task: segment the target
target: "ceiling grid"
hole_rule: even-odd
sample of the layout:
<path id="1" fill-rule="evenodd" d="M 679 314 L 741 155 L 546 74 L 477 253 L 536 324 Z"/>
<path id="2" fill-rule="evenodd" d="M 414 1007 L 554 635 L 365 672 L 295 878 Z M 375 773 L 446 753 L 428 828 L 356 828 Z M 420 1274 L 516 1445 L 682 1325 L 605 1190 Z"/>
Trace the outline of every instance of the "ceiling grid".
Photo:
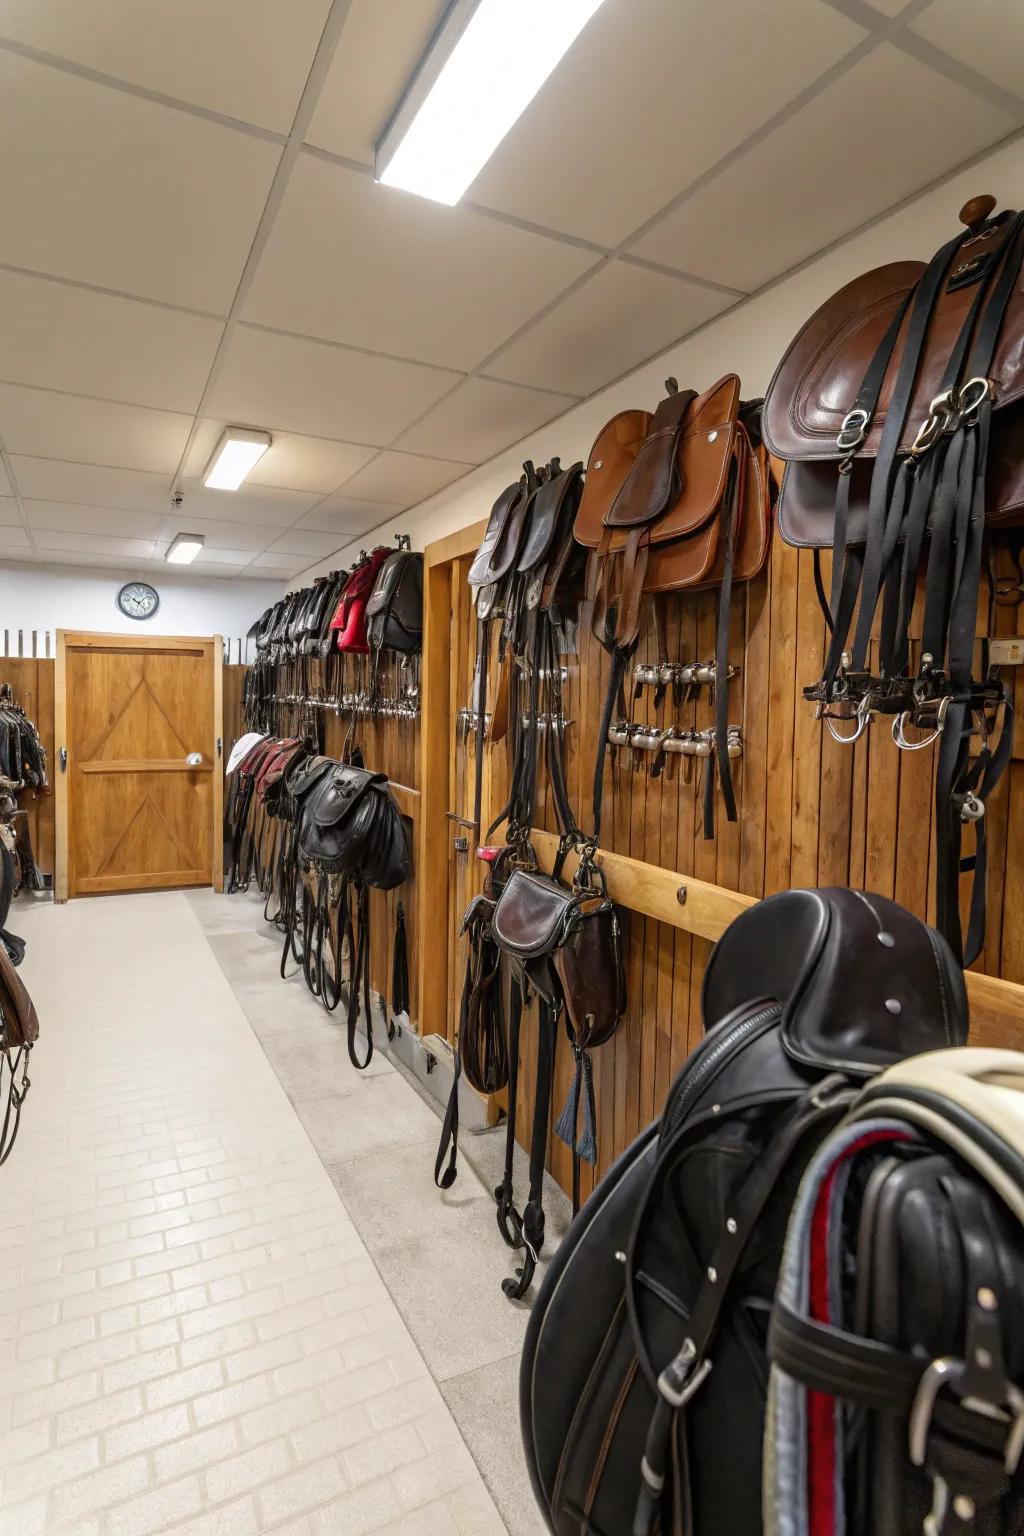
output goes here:
<path id="1" fill-rule="evenodd" d="M 180 527 L 206 534 L 197 568 L 214 575 L 295 577 L 819 255 L 1024 126 L 1024 33 L 1013 0 L 977 0 L 1008 38 L 997 54 L 968 40 L 952 0 L 782 0 L 766 34 L 760 0 L 736 0 L 725 21 L 714 0 L 640 0 L 650 25 L 635 27 L 638 0 L 607 0 L 457 208 L 445 209 L 374 185 L 371 149 L 437 20 L 442 0 L 392 0 L 385 27 L 373 0 L 156 0 L 143 29 L 133 0 L 110 0 L 108 26 L 85 26 L 76 0 L 1 11 L 0 124 L 15 163 L 0 240 L 0 498 L 0 558 L 154 570 Z M 206 491 L 200 477 L 223 426 L 266 429 L 275 443 L 239 493 Z M 813 219 L 792 218 L 777 167 L 795 162 L 823 188 Z M 217 67 L 218 48 L 245 32 L 236 69 Z M 886 164 L 883 134 L 898 136 L 903 152 Z M 764 239 L 764 207 L 778 216 Z"/>

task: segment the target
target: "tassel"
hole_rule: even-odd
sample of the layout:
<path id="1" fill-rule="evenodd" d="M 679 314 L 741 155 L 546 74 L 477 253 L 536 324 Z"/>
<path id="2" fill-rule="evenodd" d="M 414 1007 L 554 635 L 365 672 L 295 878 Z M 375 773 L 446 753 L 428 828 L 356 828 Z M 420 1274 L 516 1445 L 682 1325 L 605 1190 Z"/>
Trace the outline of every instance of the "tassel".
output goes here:
<path id="1" fill-rule="evenodd" d="M 596 1119 L 591 1059 L 588 1051 L 574 1047 L 576 1059 L 576 1071 L 573 1084 L 563 1109 L 555 1126 L 555 1134 L 579 1157 L 592 1165 L 596 1164 L 597 1156 L 595 1123 Z M 581 1094 L 583 1101 L 583 1135 L 577 1140 L 577 1132 Z"/>
<path id="2" fill-rule="evenodd" d="M 592 1166 L 596 1165 L 597 1159 L 596 1124 L 596 1114 L 593 1081 L 592 1061 L 588 1051 L 582 1050 L 581 1057 L 584 1090 L 583 1103 L 583 1133 L 577 1142 L 577 1155 Z"/>

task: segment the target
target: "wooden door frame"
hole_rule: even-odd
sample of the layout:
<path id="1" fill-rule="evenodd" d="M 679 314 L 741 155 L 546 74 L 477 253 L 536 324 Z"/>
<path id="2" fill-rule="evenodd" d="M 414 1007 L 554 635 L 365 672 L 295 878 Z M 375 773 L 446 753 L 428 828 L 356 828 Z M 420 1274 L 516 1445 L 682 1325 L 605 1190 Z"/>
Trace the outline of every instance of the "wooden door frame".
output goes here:
<path id="1" fill-rule="evenodd" d="M 420 800 L 416 831 L 416 859 L 418 912 L 447 912 L 449 876 L 448 836 L 449 762 L 454 738 L 450 694 L 450 633 L 453 567 L 457 561 L 476 552 L 487 524 L 483 520 L 427 545 L 424 552 L 424 601 L 421 688 L 422 711 L 420 737 Z M 417 977 L 416 1016 L 421 1036 L 433 1034 L 448 1038 L 448 921 L 431 930 L 431 941 L 417 944 Z"/>
<path id="2" fill-rule="evenodd" d="M 67 709 L 66 660 L 67 650 L 114 649 L 129 651 L 193 651 L 199 646 L 210 649 L 213 672 L 213 707 L 212 736 L 215 754 L 213 767 L 211 884 L 218 893 L 223 892 L 223 636 L 135 636 L 58 629 L 56 640 L 54 703 L 55 761 L 53 765 L 55 833 L 53 892 L 55 902 L 62 903 L 68 901 L 68 785 L 67 764 L 61 762 L 61 752 L 67 750 Z"/>

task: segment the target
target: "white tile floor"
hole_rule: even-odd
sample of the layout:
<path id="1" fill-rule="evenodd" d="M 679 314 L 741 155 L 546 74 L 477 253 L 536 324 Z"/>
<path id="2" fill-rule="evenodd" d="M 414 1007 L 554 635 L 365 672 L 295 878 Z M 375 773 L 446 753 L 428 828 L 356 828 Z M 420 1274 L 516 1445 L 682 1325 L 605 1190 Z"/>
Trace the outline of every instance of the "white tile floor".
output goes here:
<path id="1" fill-rule="evenodd" d="M 446 1405 L 232 991 L 184 894 L 88 900 L 18 912 L 18 929 L 30 942 L 24 973 L 36 1001 L 43 1031 L 18 1146 L 0 1175 L 0 1529 L 3 1536 L 352 1536 L 381 1531 L 404 1536 L 498 1536 L 505 1528 Z"/>

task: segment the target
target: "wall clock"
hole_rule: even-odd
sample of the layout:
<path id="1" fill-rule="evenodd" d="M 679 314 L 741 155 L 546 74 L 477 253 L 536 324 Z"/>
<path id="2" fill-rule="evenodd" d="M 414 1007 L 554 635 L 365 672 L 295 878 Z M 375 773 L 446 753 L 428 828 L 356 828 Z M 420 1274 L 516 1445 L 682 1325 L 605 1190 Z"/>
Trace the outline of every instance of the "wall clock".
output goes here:
<path id="1" fill-rule="evenodd" d="M 152 617 L 159 607 L 159 595 L 153 586 L 140 581 L 133 581 L 124 585 L 117 594 L 117 605 L 121 612 L 128 618 L 141 621 Z"/>

